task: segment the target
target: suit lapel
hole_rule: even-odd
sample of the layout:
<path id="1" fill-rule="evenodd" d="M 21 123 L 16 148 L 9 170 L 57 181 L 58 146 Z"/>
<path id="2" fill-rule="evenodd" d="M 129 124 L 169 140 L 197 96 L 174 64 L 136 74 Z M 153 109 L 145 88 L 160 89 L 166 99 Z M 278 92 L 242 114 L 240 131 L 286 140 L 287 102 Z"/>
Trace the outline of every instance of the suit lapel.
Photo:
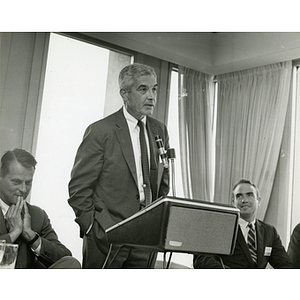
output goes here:
<path id="1" fill-rule="evenodd" d="M 264 230 L 259 221 L 256 221 L 255 225 L 256 229 L 257 247 L 257 263 L 259 267 L 261 265 L 259 264 L 263 261 L 264 251 Z"/>
<path id="2" fill-rule="evenodd" d="M 155 138 L 155 136 L 159 134 L 155 125 L 150 118 L 147 118 L 147 129 L 149 141 L 150 153 L 150 179 L 153 198 L 153 202 L 158 196 L 158 170 L 157 172 L 158 166 L 158 159 L 159 159 Z"/>
<path id="3" fill-rule="evenodd" d="M 118 111 L 117 115 L 116 126 L 117 127 L 115 132 L 118 140 L 120 144 L 123 155 L 126 161 L 137 186 L 138 186 L 137 175 L 134 156 L 133 150 L 132 143 L 127 141 L 131 141 L 131 139 L 127 123 L 125 118 L 123 114 L 122 108 Z"/>
<path id="4" fill-rule="evenodd" d="M 249 249 L 244 237 L 241 229 L 239 225 L 238 231 L 237 242 L 241 247 L 250 265 L 254 267 L 254 265 Z"/>
<path id="5" fill-rule="evenodd" d="M 3 235 L 8 233 L 5 222 L 4 216 L 1 207 L 0 210 L 0 235 Z"/>
<path id="6" fill-rule="evenodd" d="M 155 136 L 159 134 L 158 133 L 155 126 L 154 125 L 151 121 L 152 120 L 148 118 L 147 121 L 147 129 L 149 141 L 150 153 L 150 164 L 151 164 L 150 168 L 151 170 L 155 170 L 157 169 L 158 161 L 157 151 L 155 147 L 156 147 Z"/>

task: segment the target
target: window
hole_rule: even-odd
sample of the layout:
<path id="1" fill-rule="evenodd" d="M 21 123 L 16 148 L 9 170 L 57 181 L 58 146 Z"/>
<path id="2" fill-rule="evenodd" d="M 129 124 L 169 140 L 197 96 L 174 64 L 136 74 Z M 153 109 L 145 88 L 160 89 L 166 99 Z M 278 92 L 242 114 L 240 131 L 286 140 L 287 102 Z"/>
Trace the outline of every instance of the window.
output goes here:
<path id="1" fill-rule="evenodd" d="M 79 226 L 74 222 L 75 214 L 67 202 L 68 196 L 68 184 L 72 167 L 77 149 L 82 139 L 85 128 L 91 123 L 110 113 L 110 108 L 114 109 L 122 106 L 122 100 L 118 93 L 116 76 L 123 67 L 131 62 L 131 56 L 117 53 L 106 49 L 56 34 L 51 34 L 50 38 L 40 121 L 37 142 L 36 158 L 38 162 L 32 190 L 32 203 L 41 206 L 48 214 L 60 240 L 70 249 L 74 256 L 81 261 L 81 240 L 79 236 Z M 106 106 L 105 99 L 110 102 L 110 106 Z"/>
<path id="2" fill-rule="evenodd" d="M 169 132 L 170 142 L 170 148 L 174 148 L 176 157 L 174 161 L 175 168 L 173 169 L 171 164 L 171 175 L 170 179 L 171 183 L 170 191 L 169 195 L 172 196 L 174 195 L 173 190 L 175 191 L 175 196 L 184 198 L 182 179 L 181 165 L 180 158 L 179 136 L 178 109 L 178 72 L 174 69 L 171 74 L 170 95 L 168 121 L 167 127 Z M 173 182 L 172 177 L 173 171 L 175 175 L 174 186 L 173 188 Z"/>
<path id="3" fill-rule="evenodd" d="M 171 74 L 170 95 L 168 121 L 167 127 L 168 127 L 170 142 L 170 147 L 174 148 L 176 157 L 174 160 L 175 167 L 173 171 L 172 163 L 171 166 L 170 179 L 171 183 L 169 195 L 174 197 L 173 188 L 172 175 L 174 171 L 174 186 L 175 196 L 178 197 L 184 198 L 183 186 L 182 181 L 182 175 L 180 157 L 179 137 L 178 106 L 178 72 L 174 69 Z M 172 253 L 172 262 L 173 262 L 192 267 L 193 261 L 193 257 L 191 254 L 183 253 Z M 158 260 L 163 260 L 164 258 L 162 253 L 158 253 Z M 167 260 L 170 258 L 167 256 Z"/>
<path id="4" fill-rule="evenodd" d="M 300 189 L 299 190 L 300 184 L 299 168 L 300 166 L 300 141 L 299 137 L 300 127 L 299 121 L 300 111 L 299 100 L 300 102 L 300 64 L 298 61 L 293 69 L 293 92 L 292 107 L 293 111 L 292 124 L 292 143 L 292 153 L 291 155 L 293 158 L 291 162 L 292 164 L 291 168 L 292 170 L 292 192 L 290 202 L 291 200 L 290 221 L 290 227 L 287 236 L 289 236 L 296 225 L 299 223 L 300 215 L 299 211 L 300 205 L 299 197 L 298 197 Z"/>

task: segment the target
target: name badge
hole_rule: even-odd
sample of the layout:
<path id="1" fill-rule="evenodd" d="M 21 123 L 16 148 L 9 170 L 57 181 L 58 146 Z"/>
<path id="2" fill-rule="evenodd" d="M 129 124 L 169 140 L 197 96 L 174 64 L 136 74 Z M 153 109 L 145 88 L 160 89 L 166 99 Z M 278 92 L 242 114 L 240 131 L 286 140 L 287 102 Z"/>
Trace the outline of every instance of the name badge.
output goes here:
<path id="1" fill-rule="evenodd" d="M 265 247 L 264 257 L 265 256 L 271 256 L 272 248 L 273 247 Z"/>

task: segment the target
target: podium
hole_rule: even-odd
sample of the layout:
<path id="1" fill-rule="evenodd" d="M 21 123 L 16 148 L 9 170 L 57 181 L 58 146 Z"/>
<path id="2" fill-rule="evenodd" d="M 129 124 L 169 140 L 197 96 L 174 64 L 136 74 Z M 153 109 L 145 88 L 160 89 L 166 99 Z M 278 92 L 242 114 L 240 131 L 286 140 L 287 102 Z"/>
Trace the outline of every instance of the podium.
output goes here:
<path id="1" fill-rule="evenodd" d="M 107 229 L 106 232 L 109 243 L 114 244 L 145 248 L 157 252 L 178 252 L 195 254 L 200 253 L 227 255 L 232 254 L 234 250 L 238 228 L 239 210 L 232 206 L 213 203 L 205 201 L 180 198 L 167 196 L 159 198 L 148 206 L 126 219 Z"/>

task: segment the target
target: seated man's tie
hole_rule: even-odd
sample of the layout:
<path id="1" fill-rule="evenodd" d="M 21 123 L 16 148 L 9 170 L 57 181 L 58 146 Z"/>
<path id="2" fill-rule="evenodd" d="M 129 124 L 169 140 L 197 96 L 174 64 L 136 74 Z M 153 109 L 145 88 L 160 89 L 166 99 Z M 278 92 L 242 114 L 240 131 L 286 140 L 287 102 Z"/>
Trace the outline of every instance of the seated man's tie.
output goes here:
<path id="1" fill-rule="evenodd" d="M 248 245 L 251 255 L 253 261 L 255 266 L 257 265 L 257 254 L 256 241 L 254 229 L 252 224 L 250 223 L 247 225 L 249 228 L 247 241 Z"/>

